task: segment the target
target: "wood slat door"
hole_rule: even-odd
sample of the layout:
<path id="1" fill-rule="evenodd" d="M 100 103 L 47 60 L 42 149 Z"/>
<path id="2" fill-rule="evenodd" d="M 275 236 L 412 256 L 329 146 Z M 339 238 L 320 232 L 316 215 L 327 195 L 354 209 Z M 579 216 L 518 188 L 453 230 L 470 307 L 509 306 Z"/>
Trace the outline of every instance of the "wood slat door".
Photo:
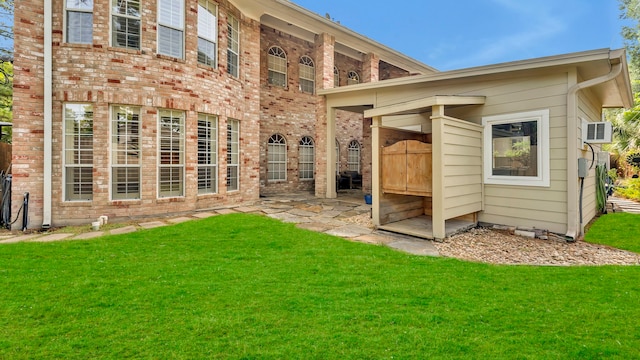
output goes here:
<path id="1" fill-rule="evenodd" d="M 406 191 L 411 193 L 418 194 L 431 195 L 432 191 L 432 146 L 433 145 L 413 140 L 409 140 L 407 143 L 407 174 Z"/>
<path id="2" fill-rule="evenodd" d="M 382 188 L 384 192 L 404 192 L 406 189 L 406 142 L 402 141 L 382 149 L 382 154 L 383 158 L 382 165 Z"/>

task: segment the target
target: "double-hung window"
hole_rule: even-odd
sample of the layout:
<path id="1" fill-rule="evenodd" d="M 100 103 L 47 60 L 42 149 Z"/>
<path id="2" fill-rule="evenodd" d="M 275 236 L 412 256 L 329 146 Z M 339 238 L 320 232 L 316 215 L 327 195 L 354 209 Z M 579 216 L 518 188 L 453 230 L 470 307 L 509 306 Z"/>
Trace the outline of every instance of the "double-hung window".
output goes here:
<path id="1" fill-rule="evenodd" d="M 484 128 L 484 179 L 487 184 L 534 186 L 550 186 L 549 133 L 549 110 L 534 111 L 485 117 L 482 120 Z"/>
<path id="2" fill-rule="evenodd" d="M 274 46 L 269 49 L 268 54 L 268 82 L 273 85 L 284 87 L 288 86 L 287 85 L 287 58 L 285 53 L 280 47 Z"/>
<path id="3" fill-rule="evenodd" d="M 65 201 L 91 201 L 93 197 L 93 110 L 92 104 L 65 104 L 64 111 L 64 165 L 65 169 L 64 176 L 64 197 Z"/>
<path id="4" fill-rule="evenodd" d="M 280 134 L 275 134 L 270 137 L 268 141 L 267 158 L 268 156 L 268 167 L 267 172 L 269 181 L 282 181 L 286 180 L 287 170 L 287 149 L 286 140 Z"/>
<path id="5" fill-rule="evenodd" d="M 347 84 L 350 85 L 359 84 L 360 82 L 360 78 L 359 74 L 355 71 L 349 71 L 347 75 Z"/>
<path id="6" fill-rule="evenodd" d="M 198 194 L 206 194 L 217 193 L 217 117 L 212 115 L 203 114 L 199 114 L 198 121 L 198 165 L 197 169 L 198 175 Z"/>
<path id="7" fill-rule="evenodd" d="M 299 146 L 299 178 L 302 180 L 313 180 L 314 178 L 315 155 L 313 138 L 306 136 L 301 139 Z"/>
<path id="8" fill-rule="evenodd" d="M 184 0 L 158 0 L 158 53 L 169 56 L 182 59 L 184 51 Z"/>
<path id="9" fill-rule="evenodd" d="M 227 65 L 227 72 L 231 75 L 235 77 L 239 77 L 239 46 L 240 26 L 239 22 L 236 18 L 232 16 L 228 16 L 228 30 Z"/>
<path id="10" fill-rule="evenodd" d="M 121 48 L 134 49 L 136 50 L 140 49 L 141 33 L 141 15 L 140 0 L 112 0 L 112 46 Z"/>
<path id="11" fill-rule="evenodd" d="M 198 9 L 198 62 L 215 68 L 217 64 L 217 5 L 209 0 L 199 0 Z"/>
<path id="12" fill-rule="evenodd" d="M 315 90 L 315 68 L 313 60 L 309 56 L 304 56 L 300 58 L 299 67 L 299 74 L 300 90 L 306 93 L 313 94 Z"/>
<path id="13" fill-rule="evenodd" d="M 111 175 L 111 198 L 114 200 L 125 200 L 140 199 L 141 185 L 141 159 L 140 136 L 140 108 L 132 106 L 119 106 L 117 105 L 112 107 L 111 146 L 111 166 L 112 170 Z"/>
<path id="14" fill-rule="evenodd" d="M 227 119 L 227 177 L 226 181 L 227 185 L 227 191 L 235 191 L 239 190 L 239 171 L 240 164 L 239 160 L 240 148 L 240 141 L 239 143 L 240 135 L 240 121 L 233 119 Z"/>
<path id="15" fill-rule="evenodd" d="M 66 41 L 70 43 L 92 44 L 93 14 L 93 0 L 65 0 L 66 12 Z"/>
<path id="16" fill-rule="evenodd" d="M 159 116 L 159 160 L 158 179 L 159 197 L 175 197 L 184 196 L 184 181 L 185 117 L 184 112 L 173 110 L 161 110 Z"/>

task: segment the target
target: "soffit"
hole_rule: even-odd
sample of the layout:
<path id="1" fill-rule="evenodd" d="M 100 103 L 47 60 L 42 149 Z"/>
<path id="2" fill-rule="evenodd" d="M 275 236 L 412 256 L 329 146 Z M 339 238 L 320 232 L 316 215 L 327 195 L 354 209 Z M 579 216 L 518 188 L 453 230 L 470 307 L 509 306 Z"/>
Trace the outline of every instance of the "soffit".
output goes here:
<path id="1" fill-rule="evenodd" d="M 433 106 L 454 106 L 477 105 L 483 105 L 487 99 L 483 96 L 456 96 L 438 95 L 421 99 L 379 107 L 365 111 L 363 116 L 366 118 L 381 116 L 388 116 L 401 115 L 418 114 L 430 112 Z"/>

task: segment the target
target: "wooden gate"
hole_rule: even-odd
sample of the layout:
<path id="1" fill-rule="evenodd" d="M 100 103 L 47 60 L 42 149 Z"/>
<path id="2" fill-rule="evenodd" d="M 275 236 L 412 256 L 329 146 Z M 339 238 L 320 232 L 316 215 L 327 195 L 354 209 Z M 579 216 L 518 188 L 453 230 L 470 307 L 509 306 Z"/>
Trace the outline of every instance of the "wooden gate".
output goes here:
<path id="1" fill-rule="evenodd" d="M 404 140 L 387 147 L 383 147 L 382 152 L 381 176 L 382 192 L 387 193 L 421 196 L 432 196 L 432 145 L 427 143 L 414 140 Z"/>

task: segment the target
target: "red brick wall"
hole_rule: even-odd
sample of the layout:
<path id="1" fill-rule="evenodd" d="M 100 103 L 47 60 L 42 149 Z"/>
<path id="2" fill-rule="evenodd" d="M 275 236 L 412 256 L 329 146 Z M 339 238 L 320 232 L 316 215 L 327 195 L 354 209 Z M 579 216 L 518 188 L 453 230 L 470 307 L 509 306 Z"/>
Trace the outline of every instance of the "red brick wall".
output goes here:
<path id="1" fill-rule="evenodd" d="M 219 2 L 219 67 L 214 69 L 197 64 L 197 0 L 189 0 L 186 7 L 185 60 L 156 55 L 156 0 L 143 0 L 141 51 L 127 50 L 109 47 L 109 32 L 109 1 L 96 1 L 94 7 L 94 41 L 92 45 L 67 44 L 62 40 L 63 0 L 53 0 L 53 173 L 52 226 L 73 223 L 87 223 L 101 214 L 120 219 L 132 216 L 155 216 L 217 206 L 259 198 L 259 148 L 259 66 L 255 60 L 259 55 L 259 24 L 242 16 L 226 1 Z M 23 192 L 30 192 L 30 228 L 39 227 L 42 220 L 42 135 L 43 127 L 42 16 L 43 0 L 23 3 L 16 7 L 15 22 L 34 26 L 16 26 L 16 81 L 14 121 L 14 204 L 18 204 Z M 62 196 L 62 111 L 65 102 L 91 103 L 94 108 L 94 195 L 91 203 L 64 202 Z M 110 201 L 109 196 L 110 178 L 109 141 L 109 110 L 111 104 L 141 105 L 142 185 L 141 199 L 133 201 Z M 157 113 L 160 108 L 183 110 L 186 115 L 185 197 L 157 199 Z M 197 196 L 197 116 L 198 112 L 219 115 L 219 190 L 217 195 Z M 226 122 L 229 117 L 241 121 L 240 191 L 226 194 Z M 234 13 L 241 23 L 241 44 L 240 77 L 235 79 L 226 73 L 227 13 Z"/>

